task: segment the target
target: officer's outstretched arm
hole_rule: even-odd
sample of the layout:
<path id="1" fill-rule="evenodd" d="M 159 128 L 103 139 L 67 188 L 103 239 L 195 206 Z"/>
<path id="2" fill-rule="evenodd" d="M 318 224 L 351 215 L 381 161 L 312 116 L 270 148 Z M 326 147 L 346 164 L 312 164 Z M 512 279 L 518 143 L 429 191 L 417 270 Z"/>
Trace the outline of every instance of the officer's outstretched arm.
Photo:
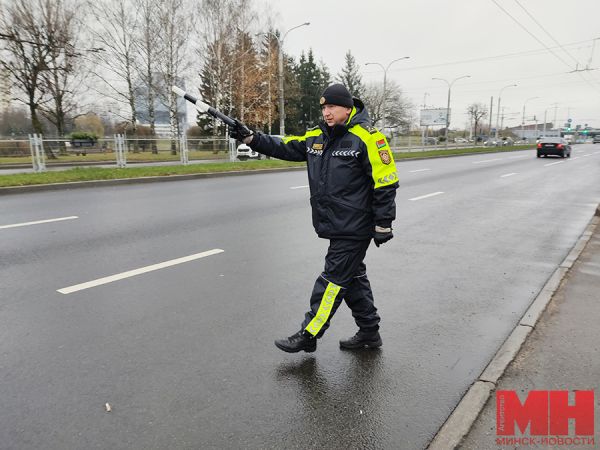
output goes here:
<path id="1" fill-rule="evenodd" d="M 259 133 L 255 134 L 252 140 L 248 145 L 254 150 L 269 156 L 284 160 L 293 161 L 304 161 L 307 159 L 306 152 L 306 139 L 312 137 L 317 136 L 323 132 L 319 129 L 307 131 L 303 136 L 287 136 L 283 138 Z"/>

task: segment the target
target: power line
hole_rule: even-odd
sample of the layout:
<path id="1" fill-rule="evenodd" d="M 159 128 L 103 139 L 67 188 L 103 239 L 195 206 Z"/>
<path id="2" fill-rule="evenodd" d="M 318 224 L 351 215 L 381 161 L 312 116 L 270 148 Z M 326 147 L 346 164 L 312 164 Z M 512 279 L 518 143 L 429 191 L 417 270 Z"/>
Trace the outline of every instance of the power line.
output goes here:
<path id="1" fill-rule="evenodd" d="M 507 15 L 520 27 L 531 36 L 538 42 L 547 50 L 551 53 L 562 62 L 570 68 L 571 68 L 569 64 L 542 41 L 536 36 L 532 33 L 512 15 L 505 9 L 495 0 L 490 0 Z"/>
<path id="2" fill-rule="evenodd" d="M 562 58 L 536 36 L 532 33 L 520 22 L 497 2 L 496 0 L 490 0 L 507 15 L 518 25 L 551 53 L 558 59 L 571 69 L 571 65 Z M 586 81 L 588 85 L 600 93 L 600 89 L 594 85 L 588 80 L 580 73 L 578 72 L 578 74 L 582 79 Z M 533 19 L 536 24 L 543 30 L 548 34 L 548 32 L 536 21 L 538 20 Z M 532 17 L 526 9 L 516 0 L 515 0 L 525 11 L 530 17 Z M 576 61 L 577 65 L 574 71 L 576 72 L 579 64 L 577 60 L 570 55 Z M 555 39 L 551 36 L 552 39 L 557 43 L 558 43 Z M 564 50 L 560 44 L 559 45 L 564 52 Z"/>
<path id="3" fill-rule="evenodd" d="M 436 64 L 400 68 L 398 69 L 392 69 L 388 72 L 405 72 L 415 70 L 434 68 L 455 65 L 466 64 L 499 59 L 503 59 L 522 56 L 541 54 L 546 52 L 548 48 L 543 48 L 541 49 L 529 50 L 492 56 L 473 58 L 469 59 Z M 564 46 L 573 46 L 594 41 L 592 40 L 585 40 L 583 41 L 579 41 L 567 44 Z M 371 74 L 380 73 L 375 71 L 371 72 L 367 71 L 363 74 Z M 550 47 L 552 50 L 560 47 Z M 583 47 L 578 47 L 579 49 Z"/>
<path id="4" fill-rule="evenodd" d="M 520 0 L 514 0 L 532 20 L 543 30 L 546 35 L 552 39 L 557 46 L 570 57 L 574 60 L 578 67 L 579 61 L 559 43 L 537 20 L 519 1 Z"/>

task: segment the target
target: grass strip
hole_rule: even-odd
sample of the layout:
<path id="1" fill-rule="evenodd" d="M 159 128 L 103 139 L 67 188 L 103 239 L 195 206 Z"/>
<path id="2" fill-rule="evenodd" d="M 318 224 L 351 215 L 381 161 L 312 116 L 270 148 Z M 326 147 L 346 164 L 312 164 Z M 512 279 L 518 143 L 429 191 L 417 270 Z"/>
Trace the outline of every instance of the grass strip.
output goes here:
<path id="1" fill-rule="evenodd" d="M 305 166 L 303 162 L 291 162 L 276 160 L 260 160 L 262 161 L 231 162 L 169 166 L 153 166 L 131 167 L 121 169 L 115 168 L 75 168 L 58 171 L 51 171 L 40 173 L 31 173 L 0 175 L 0 187 L 20 186 L 71 182 L 165 176 L 238 171 L 251 171 L 261 169 L 295 167 Z M 531 149 L 530 146 L 516 146 L 496 148 L 471 148 L 406 152 L 395 152 L 393 156 L 396 160 L 470 154 L 497 152 L 506 152 Z"/>
<path id="2" fill-rule="evenodd" d="M 228 163 L 200 164 L 171 166 L 154 166 L 119 168 L 76 168 L 60 171 L 50 171 L 41 173 L 11 174 L 0 176 L 0 187 L 19 186 L 70 182 L 150 177 L 208 173 L 238 171 L 250 171 L 262 169 L 303 166 L 306 164 L 274 160 L 266 160 L 264 161 L 255 161 Z"/>
<path id="3" fill-rule="evenodd" d="M 536 148 L 531 145 L 521 145 L 519 146 L 493 147 L 478 147 L 446 149 L 405 152 L 395 152 L 393 157 L 397 160 L 404 159 L 446 156 L 471 154 L 486 153 L 507 152 L 523 150 L 533 150 Z"/>

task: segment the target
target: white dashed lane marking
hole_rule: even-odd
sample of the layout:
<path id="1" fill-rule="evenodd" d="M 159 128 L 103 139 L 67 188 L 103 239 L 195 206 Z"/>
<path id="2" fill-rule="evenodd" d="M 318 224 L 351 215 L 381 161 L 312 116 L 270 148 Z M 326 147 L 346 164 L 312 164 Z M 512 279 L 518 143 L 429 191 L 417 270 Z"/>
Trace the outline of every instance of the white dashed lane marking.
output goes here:
<path id="1" fill-rule="evenodd" d="M 518 174 L 516 173 L 509 173 L 507 174 L 501 175 L 502 178 L 513 176 Z"/>
<path id="2" fill-rule="evenodd" d="M 309 188 L 309 185 L 301 185 L 303 186 L 297 186 L 291 187 L 289 188 L 293 190 L 297 189 L 300 189 Z"/>
<path id="3" fill-rule="evenodd" d="M 106 284 L 116 281 L 165 268 L 199 259 L 224 252 L 222 249 L 215 249 L 187 256 L 144 267 L 105 277 L 79 284 L 56 290 L 63 294 L 68 294 Z"/>
<path id="4" fill-rule="evenodd" d="M 69 220 L 78 219 L 78 216 L 70 216 L 68 217 L 56 218 L 29 222 L 13 224 L 0 226 L 0 229 L 4 229 L 20 227 L 41 224 L 50 223 Z"/>
<path id="5" fill-rule="evenodd" d="M 415 197 L 408 200 L 410 201 L 416 201 L 428 198 L 439 195 L 444 194 L 444 192 L 434 192 L 436 193 L 432 193 L 417 197 Z"/>
<path id="6" fill-rule="evenodd" d="M 503 160 L 501 158 L 497 158 L 495 159 L 485 160 L 473 162 L 473 164 L 477 164 L 491 162 Z"/>
<path id="7" fill-rule="evenodd" d="M 423 169 L 421 169 L 409 171 L 409 173 L 414 173 L 426 171 L 427 171 L 431 170 L 427 168 Z"/>
<path id="8" fill-rule="evenodd" d="M 559 162 L 548 163 L 550 164 L 546 164 L 543 166 L 550 166 L 563 163 L 566 161 L 557 161 Z"/>

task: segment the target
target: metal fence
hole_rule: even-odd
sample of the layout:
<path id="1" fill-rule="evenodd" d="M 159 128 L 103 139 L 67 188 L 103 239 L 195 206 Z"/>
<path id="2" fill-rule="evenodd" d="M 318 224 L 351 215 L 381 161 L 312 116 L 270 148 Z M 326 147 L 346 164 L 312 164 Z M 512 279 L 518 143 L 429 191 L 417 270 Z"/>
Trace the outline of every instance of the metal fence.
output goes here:
<path id="1" fill-rule="evenodd" d="M 37 173 L 53 166 L 73 166 L 114 165 L 118 167 L 144 163 L 166 163 L 187 165 L 191 163 L 235 161 L 237 142 L 226 138 L 196 138 L 182 137 L 178 139 L 153 139 L 140 137 L 136 138 L 120 135 L 94 140 L 44 138 L 40 135 L 29 135 L 29 139 L 10 139 L 0 140 L 0 168 L 19 168 L 32 167 Z M 421 136 L 398 136 L 390 140 L 390 146 L 394 152 L 416 152 L 449 148 L 481 147 L 486 145 L 482 142 L 469 142 L 462 138 L 455 142 L 449 142 L 448 146 L 434 138 L 429 137 L 424 140 Z"/>
<path id="2" fill-rule="evenodd" d="M 135 138 L 117 135 L 96 140 L 45 138 L 40 135 L 29 135 L 27 139 L 10 139 L 0 140 L 0 168 L 23 167 L 32 167 L 37 172 L 43 171 L 52 166 L 114 165 L 121 167 L 138 163 L 172 163 L 187 164 L 196 162 L 212 162 L 233 161 L 235 157 L 236 142 L 226 138 L 194 138 L 182 137 L 178 139 L 159 139 Z"/>

